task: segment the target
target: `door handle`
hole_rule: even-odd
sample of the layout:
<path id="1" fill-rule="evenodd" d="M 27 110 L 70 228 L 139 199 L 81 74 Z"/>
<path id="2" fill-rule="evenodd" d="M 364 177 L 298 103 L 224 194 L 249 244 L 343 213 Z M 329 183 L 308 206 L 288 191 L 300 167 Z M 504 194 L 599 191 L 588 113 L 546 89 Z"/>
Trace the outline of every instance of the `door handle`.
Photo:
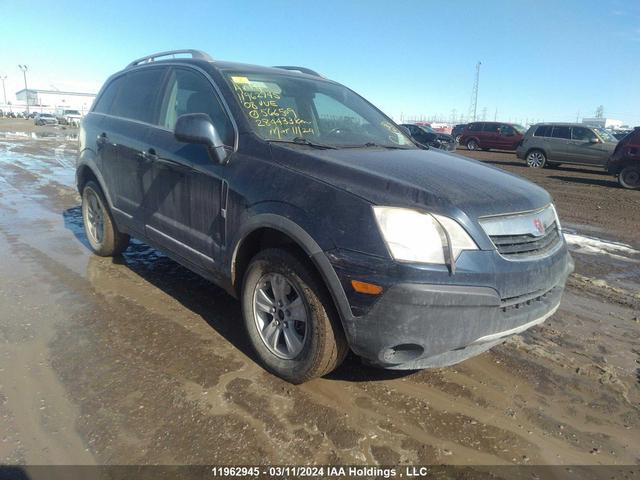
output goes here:
<path id="1" fill-rule="evenodd" d="M 102 132 L 99 136 L 98 134 L 96 141 L 98 148 L 99 149 L 105 146 L 108 140 L 108 137 L 106 133 L 104 132 Z"/>
<path id="2" fill-rule="evenodd" d="M 156 149 L 150 148 L 149 150 L 141 152 L 140 155 L 141 156 L 143 160 L 150 161 L 158 161 L 159 158 L 155 150 Z"/>

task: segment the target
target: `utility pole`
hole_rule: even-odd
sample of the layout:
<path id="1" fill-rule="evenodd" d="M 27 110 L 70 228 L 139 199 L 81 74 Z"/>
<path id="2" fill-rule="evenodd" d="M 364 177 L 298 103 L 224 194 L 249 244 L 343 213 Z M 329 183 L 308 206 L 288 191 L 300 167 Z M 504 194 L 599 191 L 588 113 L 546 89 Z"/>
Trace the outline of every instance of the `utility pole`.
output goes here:
<path id="1" fill-rule="evenodd" d="M 7 76 L 5 74 L 4 76 L 0 76 L 0 80 L 2 81 L 3 91 L 4 101 L 4 105 L 8 104 L 7 103 L 6 92 L 5 85 L 5 81 L 7 78 Z"/>
<path id="2" fill-rule="evenodd" d="M 483 107 L 482 114 L 482 120 L 484 121 L 486 120 L 487 108 L 485 107 Z"/>
<path id="3" fill-rule="evenodd" d="M 28 69 L 27 65 L 18 65 L 19 69 L 22 71 L 24 79 L 26 104 L 27 114 L 28 116 L 30 112 L 29 109 L 29 96 L 27 82 L 26 76 L 26 72 Z"/>
<path id="4" fill-rule="evenodd" d="M 477 109 L 477 104 L 479 83 L 480 69 L 481 63 L 479 60 L 476 65 L 476 70 L 474 83 L 472 91 L 470 107 L 469 108 L 469 116 L 470 122 L 476 121 Z"/>
<path id="5" fill-rule="evenodd" d="M 497 116 L 498 110 L 496 107 L 494 114 L 494 122 L 497 121 Z"/>

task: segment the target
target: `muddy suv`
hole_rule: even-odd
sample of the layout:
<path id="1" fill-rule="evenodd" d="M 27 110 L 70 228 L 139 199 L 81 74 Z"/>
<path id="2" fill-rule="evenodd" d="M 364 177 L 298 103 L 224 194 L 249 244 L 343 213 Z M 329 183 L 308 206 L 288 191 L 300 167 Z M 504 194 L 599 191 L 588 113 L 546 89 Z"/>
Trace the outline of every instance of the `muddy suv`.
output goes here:
<path id="1" fill-rule="evenodd" d="M 465 158 L 416 145 L 392 120 L 351 90 L 304 67 L 262 67 L 215 61 L 202 52 L 189 50 L 162 53 L 139 59 L 108 79 L 81 125 L 77 176 L 86 235 L 94 252 L 105 257 L 125 251 L 131 236 L 145 241 L 240 299 L 247 336 L 264 367 L 295 384 L 328 373 L 341 363 L 349 348 L 370 363 L 392 369 L 412 369 L 453 364 L 484 351 L 508 337 L 542 322 L 556 311 L 572 263 L 548 192 L 519 177 Z"/>
<path id="2" fill-rule="evenodd" d="M 534 168 L 542 168 L 548 166 L 557 166 L 564 163 L 602 167 L 606 167 L 608 159 L 613 152 L 618 141 L 610 132 L 602 128 L 595 128 L 582 124 L 560 123 L 543 123 L 530 126 L 516 152 L 517 157 L 526 161 L 528 166 Z"/>

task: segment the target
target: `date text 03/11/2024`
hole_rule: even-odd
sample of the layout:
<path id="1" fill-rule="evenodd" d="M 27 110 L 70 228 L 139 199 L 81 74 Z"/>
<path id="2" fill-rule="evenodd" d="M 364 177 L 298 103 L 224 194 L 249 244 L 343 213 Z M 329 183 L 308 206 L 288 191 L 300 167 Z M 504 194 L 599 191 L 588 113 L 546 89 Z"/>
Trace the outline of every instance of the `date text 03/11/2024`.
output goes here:
<path id="1" fill-rule="evenodd" d="M 214 476 L 229 477 L 252 477 L 257 476 L 284 477 L 314 477 L 331 478 L 354 477 L 372 477 L 392 478 L 401 477 L 425 477 L 430 473 L 428 467 L 422 466 L 407 466 L 402 469 L 378 467 L 354 466 L 296 466 L 246 467 L 220 466 L 222 467 L 213 467 L 211 471 Z"/>

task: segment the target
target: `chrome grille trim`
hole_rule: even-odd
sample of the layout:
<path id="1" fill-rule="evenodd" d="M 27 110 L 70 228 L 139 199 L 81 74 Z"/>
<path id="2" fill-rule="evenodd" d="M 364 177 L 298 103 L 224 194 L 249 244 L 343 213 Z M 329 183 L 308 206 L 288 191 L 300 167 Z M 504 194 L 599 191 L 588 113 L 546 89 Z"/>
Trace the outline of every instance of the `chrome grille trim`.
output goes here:
<path id="1" fill-rule="evenodd" d="M 548 256 L 557 250 L 562 244 L 562 234 L 557 225 L 555 210 L 551 204 L 543 208 L 533 211 L 498 216 L 484 217 L 478 220 L 501 256 L 508 260 L 528 260 Z"/>

